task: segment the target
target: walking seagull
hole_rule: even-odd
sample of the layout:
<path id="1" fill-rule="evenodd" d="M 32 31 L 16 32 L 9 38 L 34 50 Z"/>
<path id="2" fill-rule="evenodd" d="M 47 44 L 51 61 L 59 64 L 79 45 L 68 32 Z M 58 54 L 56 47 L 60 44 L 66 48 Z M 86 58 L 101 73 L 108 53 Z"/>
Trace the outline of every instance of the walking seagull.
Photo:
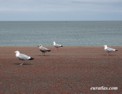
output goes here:
<path id="1" fill-rule="evenodd" d="M 104 45 L 104 49 L 109 55 L 109 53 L 119 51 L 117 49 L 111 48 L 106 45 Z"/>
<path id="2" fill-rule="evenodd" d="M 56 49 L 57 48 L 63 47 L 63 45 L 59 44 L 57 44 L 54 40 L 53 45 Z"/>
<path id="3" fill-rule="evenodd" d="M 38 46 L 41 52 L 45 55 L 46 52 L 50 52 L 51 50 L 41 45 Z"/>
<path id="4" fill-rule="evenodd" d="M 25 61 L 29 60 L 33 60 L 35 58 L 32 58 L 32 57 L 25 54 L 20 53 L 19 51 L 15 51 L 15 56 L 20 60 Z M 24 63 L 24 62 L 20 64 L 21 65 L 25 64 Z"/>

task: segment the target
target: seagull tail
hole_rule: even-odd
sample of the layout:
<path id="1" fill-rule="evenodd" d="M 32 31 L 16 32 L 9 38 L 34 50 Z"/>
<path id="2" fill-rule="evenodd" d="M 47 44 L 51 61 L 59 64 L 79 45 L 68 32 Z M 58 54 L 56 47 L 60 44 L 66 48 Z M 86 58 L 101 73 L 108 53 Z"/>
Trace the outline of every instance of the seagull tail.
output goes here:
<path id="1" fill-rule="evenodd" d="M 117 49 L 114 51 L 119 51 Z"/>
<path id="2" fill-rule="evenodd" d="M 35 59 L 31 57 L 29 60 L 33 60 Z"/>
<path id="3" fill-rule="evenodd" d="M 50 48 L 48 51 L 49 52 L 51 52 Z"/>

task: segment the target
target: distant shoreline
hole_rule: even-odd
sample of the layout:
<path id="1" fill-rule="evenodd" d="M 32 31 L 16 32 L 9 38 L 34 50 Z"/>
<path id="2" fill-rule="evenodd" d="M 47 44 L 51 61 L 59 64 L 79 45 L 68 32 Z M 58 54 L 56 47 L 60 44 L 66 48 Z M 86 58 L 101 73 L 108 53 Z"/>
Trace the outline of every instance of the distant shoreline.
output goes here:
<path id="1" fill-rule="evenodd" d="M 30 20 L 24 21 L 25 20 L 21 21 L 22 20 L 18 21 L 14 20 L 16 21 L 9 20 L 11 21 L 0 21 L 0 22 L 121 22 L 122 20 L 88 20 L 78 21 L 80 20 L 76 21 L 78 20 L 71 21 L 67 21 L 69 20 L 65 21 L 66 20 L 63 21 L 58 20 L 54 21 L 53 20 L 47 21 L 37 21 L 39 20 L 35 21 L 36 20 L 32 21 L 31 20 L 29 21 Z"/>
<path id="2" fill-rule="evenodd" d="M 52 45 L 53 41 L 55 41 L 65 46 L 101 46 L 105 44 L 112 46 L 122 46 L 122 43 L 121 38 L 122 32 L 121 27 L 122 21 L 113 21 L 115 22 L 109 21 L 8 21 L 4 22 L 0 22 L 0 36 L 1 34 L 0 41 L 0 45 L 3 46 L 34 46 L 40 44 L 45 45 L 43 46 L 48 46 Z"/>

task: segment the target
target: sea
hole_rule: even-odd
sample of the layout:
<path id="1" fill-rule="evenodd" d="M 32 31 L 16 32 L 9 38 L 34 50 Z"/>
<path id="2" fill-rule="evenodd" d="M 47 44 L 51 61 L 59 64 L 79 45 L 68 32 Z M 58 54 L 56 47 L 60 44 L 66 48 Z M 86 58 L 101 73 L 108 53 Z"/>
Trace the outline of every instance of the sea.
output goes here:
<path id="1" fill-rule="evenodd" d="M 102 46 L 106 44 L 106 45 L 113 46 L 122 46 L 122 21 L 0 21 L 0 46 L 36 46 L 41 44 L 42 45 L 47 46 L 51 46 L 53 45 L 53 41 L 57 41 L 56 42 L 65 46 Z"/>

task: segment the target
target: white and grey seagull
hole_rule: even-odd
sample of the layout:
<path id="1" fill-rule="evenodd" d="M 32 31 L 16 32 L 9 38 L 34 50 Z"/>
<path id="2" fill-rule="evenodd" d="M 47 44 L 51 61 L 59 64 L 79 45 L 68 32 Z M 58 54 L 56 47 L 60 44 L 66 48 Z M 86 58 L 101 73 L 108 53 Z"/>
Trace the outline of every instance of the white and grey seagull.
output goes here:
<path id="1" fill-rule="evenodd" d="M 53 45 L 56 49 L 57 48 L 63 47 L 63 45 L 59 44 L 57 44 L 54 40 Z"/>
<path id="2" fill-rule="evenodd" d="M 38 46 L 40 51 L 45 55 L 46 52 L 50 52 L 51 50 L 41 45 Z"/>
<path id="3" fill-rule="evenodd" d="M 20 60 L 25 61 L 29 60 L 33 60 L 35 58 L 32 58 L 32 57 L 25 54 L 20 53 L 20 51 L 15 51 L 15 56 Z M 21 65 L 25 64 L 24 63 L 24 62 L 20 64 Z"/>
<path id="4" fill-rule="evenodd" d="M 117 49 L 111 48 L 106 45 L 104 45 L 104 49 L 109 55 L 109 53 L 119 51 Z"/>

